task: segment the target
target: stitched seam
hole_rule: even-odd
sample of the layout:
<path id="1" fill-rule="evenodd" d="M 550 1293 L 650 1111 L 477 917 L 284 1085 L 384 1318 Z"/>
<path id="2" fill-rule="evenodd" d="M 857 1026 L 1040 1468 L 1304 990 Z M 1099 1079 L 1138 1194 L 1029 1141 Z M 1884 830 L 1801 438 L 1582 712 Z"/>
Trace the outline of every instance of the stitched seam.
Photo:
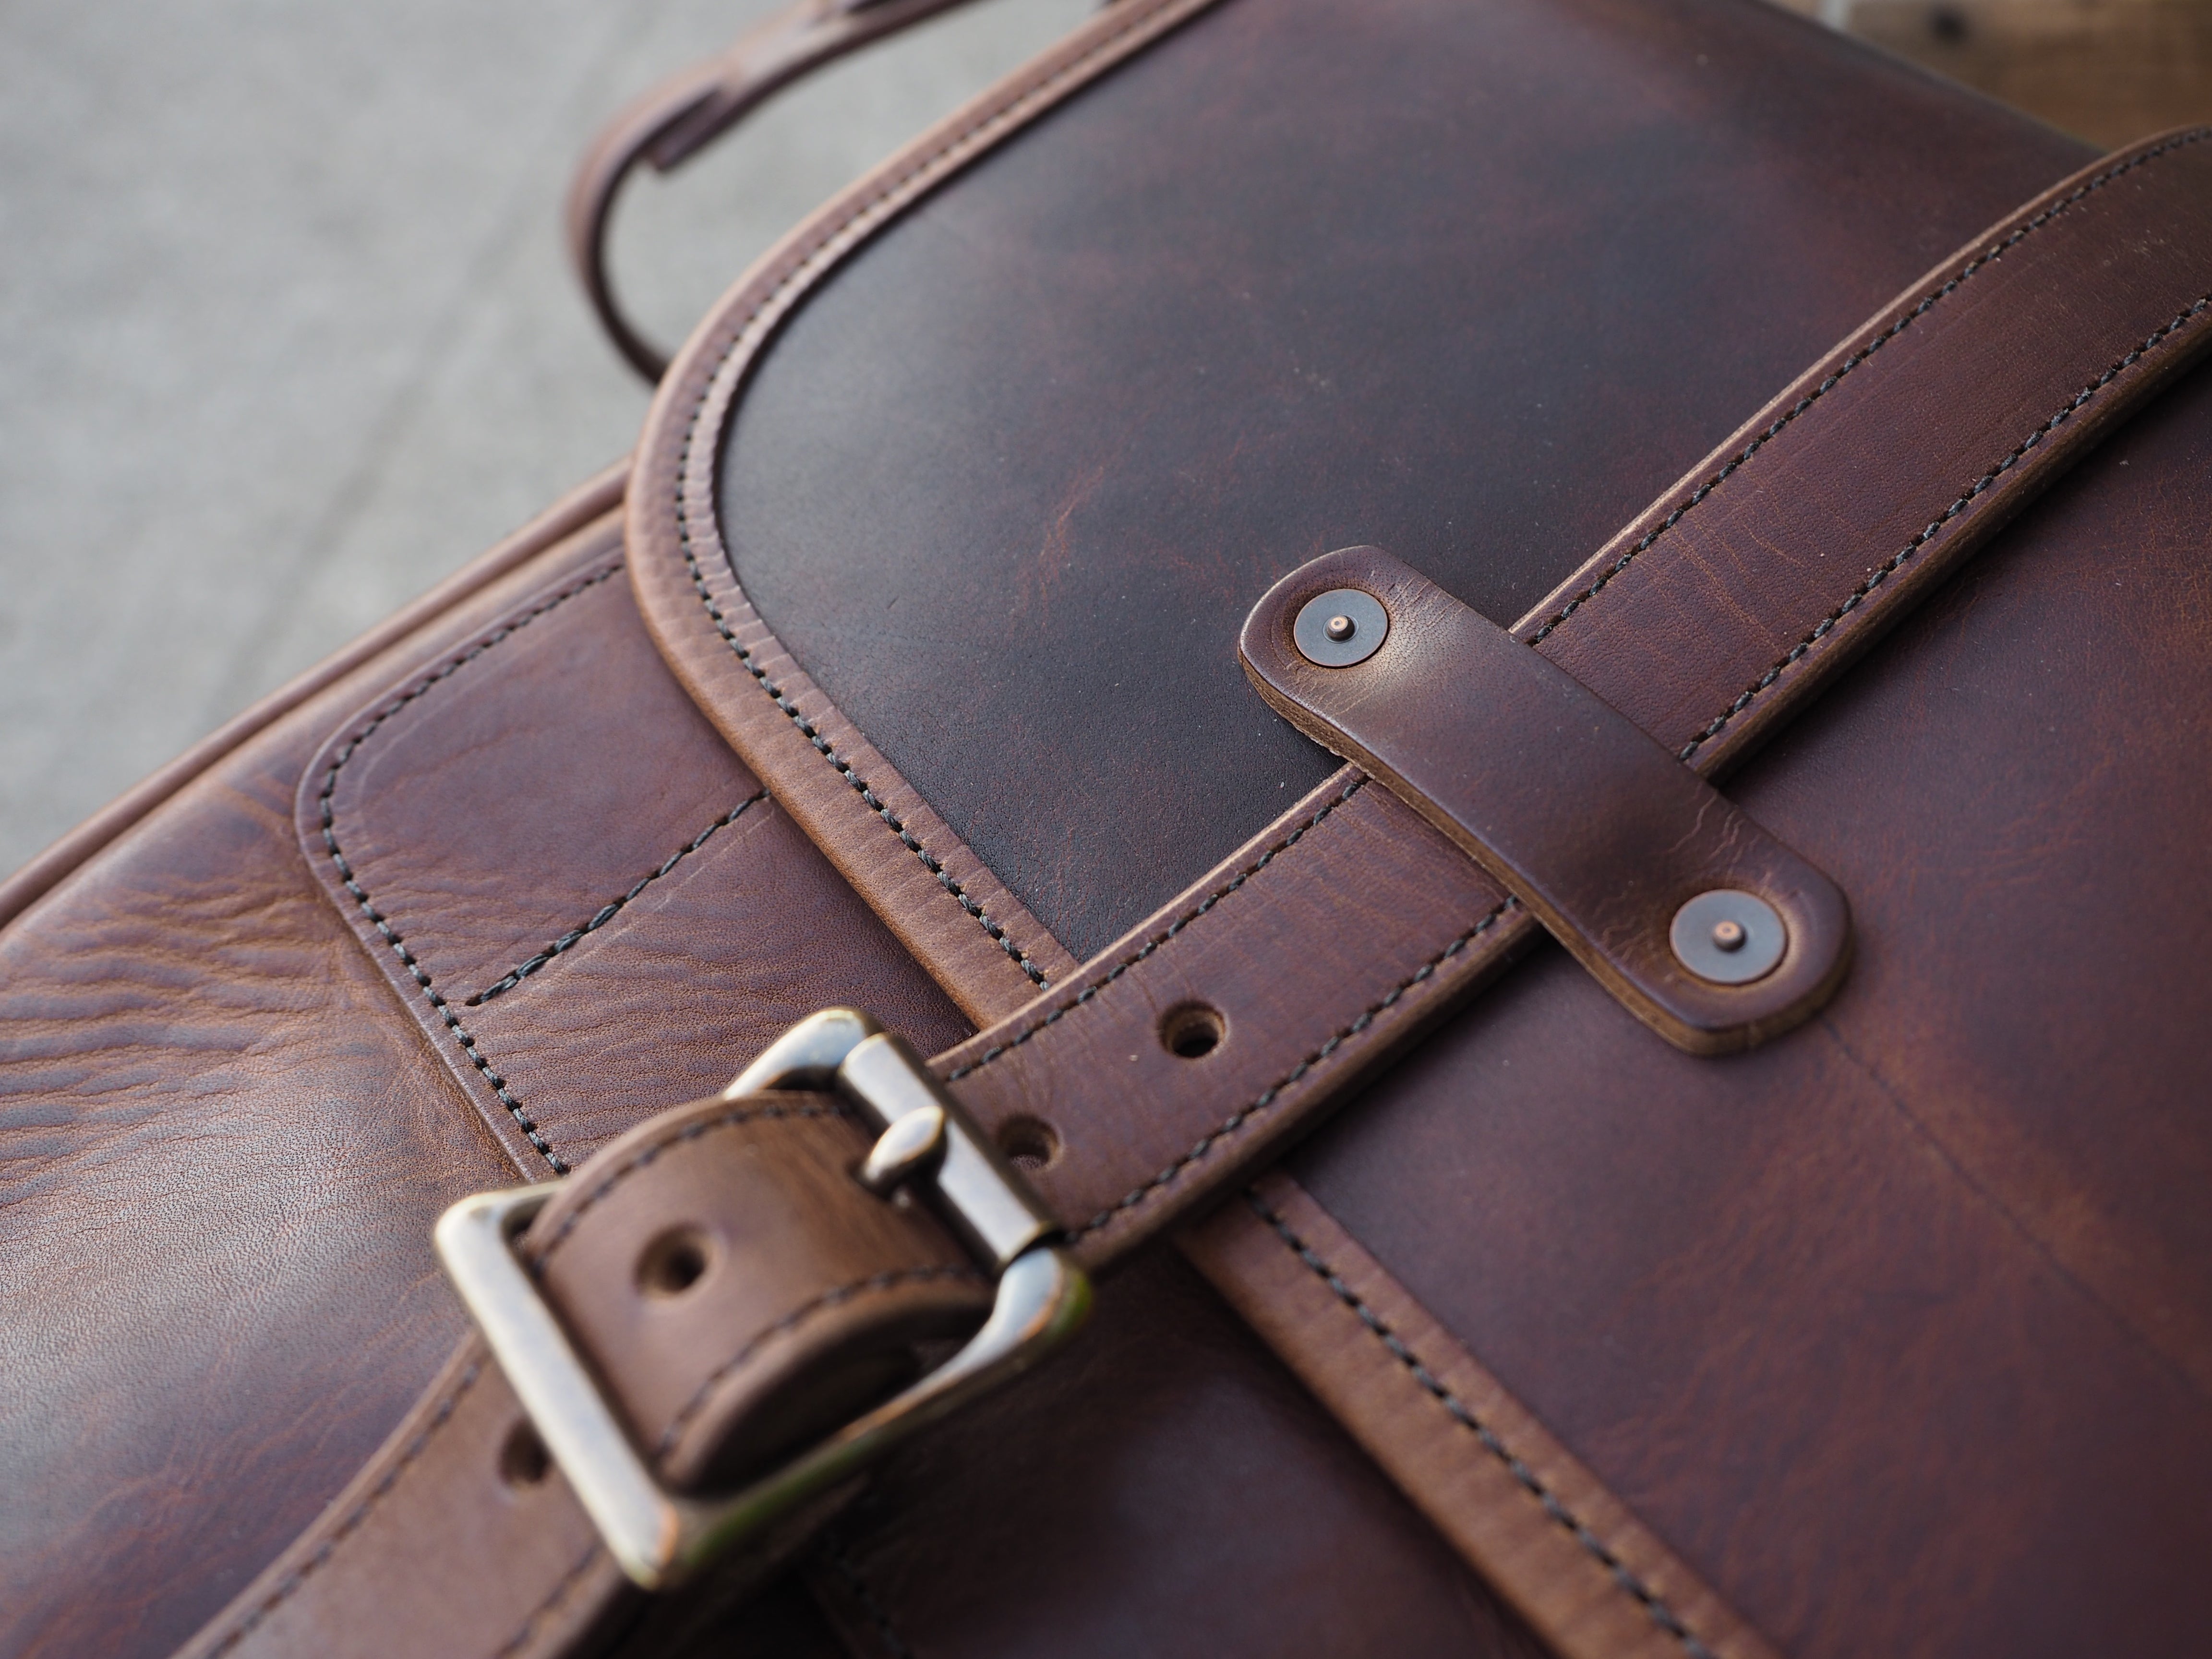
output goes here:
<path id="1" fill-rule="evenodd" d="M 872 1624 L 892 1659 L 915 1659 L 914 1649 L 902 1638 L 885 1609 L 849 1558 L 844 1545 L 833 1541 L 826 1546 L 822 1554 L 846 1582 L 858 1604 Z"/>
<path id="2" fill-rule="evenodd" d="M 1024 1044 L 1070 1012 L 1094 1000 L 1106 988 L 1173 939 L 1194 921 L 1210 912 L 1225 896 L 1239 889 L 1354 795 L 1368 781 L 1364 775 L 1347 784 L 1336 798 L 1320 807 L 1281 841 L 1270 846 L 1254 861 L 1208 895 L 1102 977 L 1010 1038 L 950 1073 L 944 1080 L 949 1084 L 966 1078 Z"/>
<path id="3" fill-rule="evenodd" d="M 719 830 L 728 825 L 769 795 L 763 788 L 717 818 L 620 896 L 606 903 L 586 922 L 560 936 L 489 987 L 466 1000 L 465 1006 L 477 1006 L 511 989 L 610 921 L 653 883 L 670 874 L 685 858 L 701 849 Z"/>
<path id="4" fill-rule="evenodd" d="M 1304 1057 L 1285 1074 L 1197 1140 L 1180 1158 L 1103 1210 L 1070 1235 L 1077 1241 L 1106 1226 L 1124 1212 L 1147 1201 L 1154 1193 L 1174 1182 L 1187 1170 L 1206 1158 L 1222 1141 L 1237 1133 L 1249 1120 L 1268 1109 L 1287 1090 L 1329 1058 L 1345 1042 L 1369 1029 L 1378 1016 L 1395 1005 L 1410 991 L 1431 978 L 1440 966 L 1518 905 L 1518 900 L 1509 896 Z"/>
<path id="5" fill-rule="evenodd" d="M 2212 137 L 2212 129 L 2200 128 L 2175 137 L 2087 180 L 1966 263 L 1957 272 L 1844 362 L 1821 383 L 1759 434 L 1645 535 L 1539 628 L 1528 643 L 1540 644 L 1767 444 L 1833 389 L 1845 376 L 1987 265 L 2086 198 L 2131 171 L 2170 153 Z"/>
<path id="6" fill-rule="evenodd" d="M 601 1547 L 596 1539 L 581 1557 L 565 1572 L 544 1599 L 530 1613 L 515 1632 L 494 1652 L 491 1659 L 505 1659 L 520 1650 L 530 1638 L 541 1621 L 596 1562 L 601 1554 Z"/>
<path id="7" fill-rule="evenodd" d="M 665 1456 L 672 1449 L 678 1436 L 704 1406 L 709 1395 L 725 1378 L 748 1361 L 764 1343 L 806 1322 L 815 1316 L 846 1304 L 864 1292 L 885 1291 L 902 1284 L 957 1279 L 981 1282 L 983 1275 L 972 1267 L 953 1264 L 884 1271 L 833 1289 L 798 1307 L 757 1333 L 734 1354 L 708 1374 L 692 1395 L 672 1419 L 656 1442 L 655 1455 Z"/>
<path id="8" fill-rule="evenodd" d="M 1095 43 L 1091 49 L 1010 102 L 998 106 L 953 133 L 852 208 L 836 226 L 824 226 L 818 245 L 770 289 L 733 328 L 691 411 L 678 452 L 674 507 L 678 539 L 694 588 L 718 634 L 775 705 L 947 892 L 1039 989 L 1049 988 L 1051 981 L 925 846 L 757 663 L 751 649 L 740 643 L 705 580 L 693 542 L 684 480 L 688 475 L 700 423 L 722 371 L 740 347 L 752 325 L 787 294 L 811 277 L 826 256 L 842 257 L 848 232 L 950 155 L 992 127 L 1011 121 L 1023 106 L 1049 97 L 1166 8 L 1156 6 Z"/>
<path id="9" fill-rule="evenodd" d="M 1050 980 L 964 888 L 853 767 L 756 662 L 750 650 L 739 643 L 707 586 L 690 542 L 689 528 L 679 508 L 679 535 L 693 582 L 714 626 L 748 673 L 793 725 L 948 893 L 1039 989 L 1049 988 Z"/>
<path id="10" fill-rule="evenodd" d="M 631 1176 L 648 1167 L 670 1149 L 697 1140 L 707 1134 L 763 1121 L 820 1119 L 848 1116 L 850 1111 L 841 1103 L 789 1106 L 776 1104 L 743 1106 L 713 1118 L 695 1121 L 668 1137 L 641 1150 L 609 1172 L 563 1218 L 556 1230 L 540 1244 L 526 1235 L 525 1243 L 530 1251 L 529 1264 L 533 1273 L 541 1272 L 555 1250 L 574 1231 L 581 1218 Z"/>
<path id="11" fill-rule="evenodd" d="M 333 797 L 342 768 L 390 718 L 539 617 L 611 578 L 623 568 L 618 560 L 558 591 L 510 622 L 507 622 L 386 704 L 338 750 L 329 767 L 318 797 L 319 826 L 325 847 L 348 893 L 406 968 L 428 1001 L 531 1144 L 557 1174 L 568 1174 L 569 1167 L 541 1133 L 531 1115 L 479 1048 L 477 1041 L 389 921 L 377 909 L 345 857 L 336 836 Z"/>
<path id="12" fill-rule="evenodd" d="M 1425 1390 L 1537 1500 L 1546 1514 L 1602 1566 L 1616 1586 L 1638 1602 L 1662 1630 L 1679 1642 L 1691 1659 L 1717 1659 L 1656 1591 L 1643 1582 L 1465 1402 L 1436 1376 L 1389 1325 L 1254 1190 L 1243 1194 L 1249 1206 L 1361 1322 Z"/>
<path id="13" fill-rule="evenodd" d="M 483 1364 L 470 1364 L 452 1390 L 434 1407 L 431 1418 L 374 1487 L 298 1569 L 285 1577 L 266 1598 L 247 1612 L 210 1652 L 210 1659 L 216 1659 L 235 1648 L 331 1559 L 338 1545 L 358 1529 L 378 1504 L 394 1487 L 403 1473 L 416 1461 L 434 1435 L 449 1421 L 459 1401 L 483 1375 Z"/>
<path id="14" fill-rule="evenodd" d="M 2212 307 L 2212 293 L 2207 293 L 2122 356 L 1968 487 L 1946 509 L 1875 571 L 1677 753 L 1685 763 L 1775 684 L 1789 668 L 1801 659 L 1889 578 L 2008 471 L 2118 377 L 2172 334 Z"/>

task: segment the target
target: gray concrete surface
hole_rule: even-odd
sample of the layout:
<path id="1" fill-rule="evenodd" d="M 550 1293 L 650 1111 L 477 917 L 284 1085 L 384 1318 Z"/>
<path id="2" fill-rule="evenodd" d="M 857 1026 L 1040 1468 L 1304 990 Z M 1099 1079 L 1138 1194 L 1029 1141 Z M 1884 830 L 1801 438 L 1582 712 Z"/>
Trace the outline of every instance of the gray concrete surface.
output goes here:
<path id="1" fill-rule="evenodd" d="M 769 7 L 757 0 L 0 0 L 0 871 L 8 870 L 223 720 L 425 587 L 631 444 L 647 394 L 599 337 L 562 263 L 557 220 L 568 167 L 599 121 L 657 76 L 715 48 Z M 637 182 L 617 221 L 617 271 L 642 314 L 672 343 L 750 259 L 828 193 L 1082 19 L 1092 0 L 989 0 L 824 73 L 672 179 Z"/>

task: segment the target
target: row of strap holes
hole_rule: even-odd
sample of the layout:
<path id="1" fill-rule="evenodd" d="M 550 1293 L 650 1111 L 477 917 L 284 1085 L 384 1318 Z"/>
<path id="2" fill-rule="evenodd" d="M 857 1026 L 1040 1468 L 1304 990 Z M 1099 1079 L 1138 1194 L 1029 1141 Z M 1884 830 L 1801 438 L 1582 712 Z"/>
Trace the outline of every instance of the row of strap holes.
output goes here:
<path id="1" fill-rule="evenodd" d="M 1196 1060 L 1217 1050 L 1225 1034 L 1225 1022 L 1216 1008 L 1193 1001 L 1171 1008 L 1160 1022 L 1159 1033 L 1164 1048 L 1179 1058 Z M 1031 1173 L 1049 1168 L 1059 1159 L 1062 1140 L 1049 1122 L 1031 1115 L 1018 1115 L 1002 1123 L 996 1133 L 1000 1149 L 1017 1167 Z"/>

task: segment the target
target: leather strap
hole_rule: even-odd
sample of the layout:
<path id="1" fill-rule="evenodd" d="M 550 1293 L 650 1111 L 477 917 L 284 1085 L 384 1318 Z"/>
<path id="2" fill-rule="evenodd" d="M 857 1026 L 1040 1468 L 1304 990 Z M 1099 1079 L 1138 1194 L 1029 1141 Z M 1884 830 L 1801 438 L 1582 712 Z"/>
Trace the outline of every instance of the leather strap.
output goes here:
<path id="1" fill-rule="evenodd" d="M 1791 386 L 1514 630 L 1702 775 L 1715 775 L 1800 707 L 1879 632 L 2212 340 L 2212 129 L 2142 144 L 2068 181 L 1938 268 Z M 1036 1001 L 933 1063 L 967 1109 L 1022 1158 L 1086 1261 L 1102 1266 L 1219 1194 L 1534 936 L 1534 921 L 1424 817 L 1350 768 L 1151 921 Z M 838 1164 L 860 1153 L 835 1118 L 802 1115 L 706 1133 L 712 1115 L 752 1109 L 717 1101 L 666 1114 L 603 1152 L 535 1224 L 542 1240 L 574 1221 L 568 1259 L 605 1264 L 575 1281 L 548 1273 L 552 1297 L 649 1445 L 670 1453 L 673 1401 L 720 1396 L 824 1297 L 877 1282 L 947 1314 L 957 1260 L 925 1224 L 882 1231 Z M 194 1654 L 389 1650 L 550 1654 L 608 1628 L 622 1600 L 556 1472 L 538 1483 L 530 1511 L 501 1492 L 496 1449 L 513 1430 L 494 1381 L 466 1357 L 310 1534 L 192 1644 Z M 681 1217 L 713 1238 L 746 1242 L 745 1272 L 773 1272 L 774 1295 L 715 1320 L 671 1301 L 657 1364 L 635 1371 L 617 1353 L 640 1327 L 638 1252 Z M 1573 1607 L 1509 1578 L 1501 1586 L 1565 1654 L 1601 1651 Z M 1431 1497 L 1441 1525 L 1468 1534 L 1486 1488 L 1471 1482 L 1467 1498 Z M 702 1431 L 678 1474 L 712 1470 L 744 1450 Z M 658 574 L 647 498 L 631 550 L 649 606 Z M 853 1351 L 880 1359 L 914 1334 L 902 1311 Z M 694 1180 L 691 1167 L 742 1144 L 751 1158 Z M 798 1190 L 826 1206 L 827 1237 L 789 1206 Z M 659 488 L 649 457 L 633 507 Z M 710 331 L 694 349 L 727 355 Z"/>
<path id="2" fill-rule="evenodd" d="M 762 1093 L 735 1103 L 710 1098 L 659 1115 L 608 1146 L 536 1218 L 523 1252 L 659 1477 L 678 1491 L 731 1486 L 838 1425 L 915 1373 L 916 1344 L 960 1334 L 981 1320 L 993 1298 L 988 1279 L 923 1209 L 877 1200 L 850 1178 L 869 1141 L 841 1102 L 829 1096 Z M 471 1335 L 376 1458 L 295 1545 L 183 1651 L 201 1659 L 240 1653 L 536 1655 L 569 1652 L 613 1632 L 639 1611 L 637 1599 L 538 1440 L 500 1367 Z M 686 1598 L 698 1605 L 753 1581 L 776 1557 L 773 1543 Z"/>
<path id="3" fill-rule="evenodd" d="M 1303 1357 L 1298 1374 L 1448 1540 L 1566 1655 L 1604 1655 L 1608 1659 L 1770 1659 L 1770 1646 L 1565 1448 L 1295 1181 L 1273 1171 L 1187 1235 L 1184 1249 L 1272 1346 Z"/>

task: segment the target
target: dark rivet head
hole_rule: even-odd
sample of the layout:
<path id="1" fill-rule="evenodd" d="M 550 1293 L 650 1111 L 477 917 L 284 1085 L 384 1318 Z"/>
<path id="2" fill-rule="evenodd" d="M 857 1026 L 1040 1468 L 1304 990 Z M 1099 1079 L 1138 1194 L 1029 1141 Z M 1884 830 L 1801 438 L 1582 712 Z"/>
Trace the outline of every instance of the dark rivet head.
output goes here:
<path id="1" fill-rule="evenodd" d="M 1713 984 L 1730 986 L 1747 985 L 1771 973 L 1785 956 L 1789 940 L 1787 926 L 1776 907 L 1757 895 L 1740 890 L 1716 889 L 1694 896 L 1677 911 L 1670 928 L 1669 941 L 1677 961 L 1692 974 Z"/>
<path id="2" fill-rule="evenodd" d="M 1350 667 L 1367 660 L 1382 647 L 1389 632 L 1390 618 L 1382 602 L 1372 594 L 1356 588 L 1339 588 L 1315 596 L 1301 607 L 1293 622 L 1292 638 L 1298 653 L 1316 666 L 1332 669 Z"/>

